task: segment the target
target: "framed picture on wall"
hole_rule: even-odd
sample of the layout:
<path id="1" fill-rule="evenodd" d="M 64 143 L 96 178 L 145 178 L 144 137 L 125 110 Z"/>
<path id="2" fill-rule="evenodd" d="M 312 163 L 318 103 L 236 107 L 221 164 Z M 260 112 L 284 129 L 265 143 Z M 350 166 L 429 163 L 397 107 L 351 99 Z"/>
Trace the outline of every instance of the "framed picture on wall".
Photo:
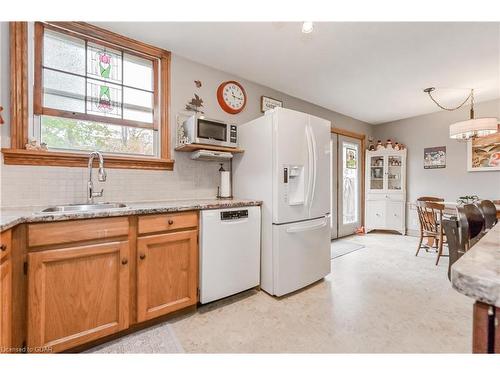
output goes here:
<path id="1" fill-rule="evenodd" d="M 467 148 L 467 170 L 472 172 L 479 171 L 500 171 L 500 132 L 496 133 L 488 136 L 475 139 L 468 141 Z"/>
<path id="2" fill-rule="evenodd" d="M 283 102 L 279 100 L 269 97 L 265 96 L 261 96 L 261 112 L 263 113 L 268 110 L 272 109 L 276 107 L 283 107 Z"/>
<path id="3" fill-rule="evenodd" d="M 446 146 L 440 146 L 438 147 L 424 148 L 424 169 L 431 169 L 446 168 Z"/>

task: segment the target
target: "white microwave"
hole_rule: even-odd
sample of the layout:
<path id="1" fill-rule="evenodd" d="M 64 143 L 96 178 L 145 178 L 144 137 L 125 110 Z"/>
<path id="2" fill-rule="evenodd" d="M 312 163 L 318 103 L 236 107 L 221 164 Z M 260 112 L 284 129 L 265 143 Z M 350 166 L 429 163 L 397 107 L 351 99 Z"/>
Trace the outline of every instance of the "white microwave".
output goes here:
<path id="1" fill-rule="evenodd" d="M 206 118 L 202 116 L 192 115 L 183 122 L 183 126 L 185 133 L 189 140 L 189 143 L 212 145 L 222 146 L 234 148 L 238 147 L 237 136 L 237 129 L 236 125 L 232 125 L 216 120 Z"/>

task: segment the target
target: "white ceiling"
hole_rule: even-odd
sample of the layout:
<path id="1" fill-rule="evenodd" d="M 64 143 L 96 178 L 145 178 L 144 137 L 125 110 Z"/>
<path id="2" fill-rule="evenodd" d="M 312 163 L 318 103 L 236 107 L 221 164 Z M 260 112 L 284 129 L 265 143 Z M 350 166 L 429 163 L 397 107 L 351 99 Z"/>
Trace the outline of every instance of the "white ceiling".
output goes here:
<path id="1" fill-rule="evenodd" d="M 422 89 L 429 86 L 441 88 L 476 88 L 476 102 L 500 98 L 500 23 L 316 23 L 312 34 L 302 34 L 300 22 L 274 23 L 140 22 L 118 23 L 95 23 L 100 26 L 167 49 L 177 54 L 327 108 L 370 123 L 377 124 L 437 111 L 437 107 L 423 94 Z M 447 104 L 454 105 L 467 95 L 467 91 L 445 89 L 435 94 Z"/>

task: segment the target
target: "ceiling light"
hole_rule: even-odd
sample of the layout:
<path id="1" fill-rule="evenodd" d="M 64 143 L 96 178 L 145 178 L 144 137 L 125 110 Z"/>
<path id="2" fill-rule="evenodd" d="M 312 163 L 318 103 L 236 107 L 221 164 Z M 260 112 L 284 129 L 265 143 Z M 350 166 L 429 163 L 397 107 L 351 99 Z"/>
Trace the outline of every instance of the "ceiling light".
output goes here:
<path id="1" fill-rule="evenodd" d="M 303 22 L 302 29 L 302 33 L 303 33 L 307 34 L 312 32 L 314 27 L 313 24 L 313 22 L 307 21 L 305 22 Z"/>
<path id="2" fill-rule="evenodd" d="M 432 87 L 424 89 L 424 92 L 428 94 L 432 101 L 440 108 L 444 110 L 451 111 L 457 110 L 466 104 L 470 100 L 471 101 L 470 116 L 469 120 L 462 121 L 451 124 L 449 130 L 451 139 L 462 140 L 468 140 L 486 136 L 495 133 L 499 131 L 498 122 L 498 118 L 474 118 L 474 90 L 472 89 L 466 99 L 458 106 L 451 108 L 444 107 L 435 100 L 431 93 L 436 89 Z"/>

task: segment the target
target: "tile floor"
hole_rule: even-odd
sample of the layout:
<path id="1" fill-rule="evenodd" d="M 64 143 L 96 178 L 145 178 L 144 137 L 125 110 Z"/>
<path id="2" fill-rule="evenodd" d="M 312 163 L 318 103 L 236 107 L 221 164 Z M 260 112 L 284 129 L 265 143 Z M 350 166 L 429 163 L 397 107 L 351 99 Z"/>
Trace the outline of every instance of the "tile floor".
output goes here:
<path id="1" fill-rule="evenodd" d="M 364 244 L 365 248 L 332 260 L 332 273 L 322 281 L 298 293 L 279 299 L 273 298 L 261 291 L 250 291 L 225 300 L 200 307 L 197 312 L 176 319 L 170 323 L 185 352 L 225 353 L 230 352 L 244 353 L 317 352 L 339 353 L 462 352 L 471 352 L 471 338 L 472 300 L 453 290 L 447 278 L 448 259 L 444 258 L 438 267 L 434 266 L 435 254 L 422 251 L 418 258 L 414 256 L 417 243 L 417 238 L 386 234 L 369 234 L 364 236 L 352 236 L 349 240 Z"/>

